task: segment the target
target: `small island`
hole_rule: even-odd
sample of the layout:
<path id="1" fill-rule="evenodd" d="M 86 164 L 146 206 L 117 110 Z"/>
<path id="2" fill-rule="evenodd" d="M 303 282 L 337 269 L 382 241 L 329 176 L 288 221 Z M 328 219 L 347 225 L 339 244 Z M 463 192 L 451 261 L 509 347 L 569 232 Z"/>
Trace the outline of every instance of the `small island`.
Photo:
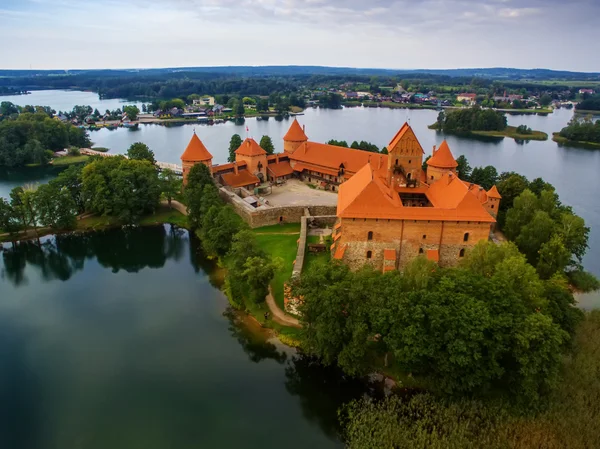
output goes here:
<path id="1" fill-rule="evenodd" d="M 590 115 L 582 119 L 576 116 L 559 132 L 554 132 L 552 140 L 560 144 L 566 144 L 591 148 L 600 148 L 600 120 L 593 121 L 595 120 Z"/>
<path id="2" fill-rule="evenodd" d="M 473 136 L 496 137 L 502 138 L 507 137 L 517 140 L 535 140 L 544 141 L 548 139 L 548 135 L 541 131 L 534 130 L 524 125 L 516 126 L 508 126 L 505 114 L 501 112 L 488 109 L 483 109 L 476 106 L 468 109 L 459 109 L 440 113 L 436 122 L 427 128 L 442 131 L 449 134 L 454 134 L 462 136 Z"/>

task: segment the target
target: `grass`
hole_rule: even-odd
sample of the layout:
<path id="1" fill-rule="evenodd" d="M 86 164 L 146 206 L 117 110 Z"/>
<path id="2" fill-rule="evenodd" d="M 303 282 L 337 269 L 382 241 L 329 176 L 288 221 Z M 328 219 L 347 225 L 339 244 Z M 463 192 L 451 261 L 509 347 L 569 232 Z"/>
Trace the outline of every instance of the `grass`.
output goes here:
<path id="1" fill-rule="evenodd" d="M 283 224 L 277 224 L 275 225 L 262 227 L 254 229 L 255 234 L 272 234 L 291 233 L 295 233 L 300 234 L 300 227 L 301 227 L 300 223 L 285 223 Z"/>
<path id="2" fill-rule="evenodd" d="M 262 249 L 273 258 L 279 258 L 283 261 L 282 265 L 277 271 L 271 283 L 271 286 L 275 300 L 279 307 L 284 311 L 284 283 L 290 279 L 293 268 L 293 263 L 296 257 L 297 251 L 297 241 L 299 237 L 299 224 L 295 224 L 295 228 L 290 225 L 286 231 L 280 230 L 287 225 L 277 225 L 254 229 L 257 242 Z M 287 234 L 279 234 L 276 232 L 288 232 Z"/>
<path id="3" fill-rule="evenodd" d="M 154 214 L 145 216 L 140 220 L 139 225 L 144 226 L 156 225 L 161 224 L 167 223 L 172 224 L 178 226 L 182 228 L 189 228 L 188 220 L 186 216 L 174 209 L 169 208 L 165 206 L 161 206 Z"/>
<path id="4" fill-rule="evenodd" d="M 507 137 L 512 138 L 518 140 L 533 140 L 544 141 L 548 139 L 548 135 L 543 132 L 535 130 L 528 134 L 521 134 L 517 132 L 517 128 L 513 126 L 507 126 L 505 130 L 501 131 L 473 131 L 469 134 L 474 135 L 488 137 Z M 438 125 L 439 124 L 435 123 L 428 126 L 429 129 L 436 130 L 438 129 Z"/>
<path id="5" fill-rule="evenodd" d="M 557 143 L 562 144 L 569 144 L 567 145 L 586 147 L 600 148 L 600 143 L 593 142 L 577 141 L 570 140 L 562 136 L 561 137 L 559 132 L 554 132 L 553 135 L 552 140 Z"/>
<path id="6" fill-rule="evenodd" d="M 52 165 L 57 166 L 61 166 L 75 164 L 81 164 L 86 162 L 90 157 L 86 155 L 80 155 L 78 156 L 65 156 L 52 159 Z"/>
<path id="7" fill-rule="evenodd" d="M 511 126 L 507 126 L 505 130 L 501 131 L 472 131 L 472 134 L 481 136 L 496 137 L 507 137 L 512 138 L 518 140 L 535 140 L 544 141 L 548 139 L 548 134 L 540 131 L 533 131 L 527 134 L 521 134 L 517 132 L 517 127 Z"/>
<path id="8" fill-rule="evenodd" d="M 320 243 L 320 236 L 312 236 L 308 235 L 307 238 L 307 249 L 306 249 L 304 262 L 303 271 L 304 272 L 312 267 L 312 266 L 329 262 L 330 260 L 330 254 L 328 247 L 326 251 L 318 253 L 313 253 L 308 250 L 308 244 Z"/>

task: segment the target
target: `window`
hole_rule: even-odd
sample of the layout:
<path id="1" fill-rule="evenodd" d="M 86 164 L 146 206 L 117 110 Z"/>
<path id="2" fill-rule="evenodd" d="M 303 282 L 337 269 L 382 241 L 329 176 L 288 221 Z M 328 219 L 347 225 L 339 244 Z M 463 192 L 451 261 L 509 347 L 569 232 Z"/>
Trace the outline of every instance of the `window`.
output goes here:
<path id="1" fill-rule="evenodd" d="M 431 176 L 430 179 L 433 180 L 434 178 L 434 176 Z"/>
<path id="2" fill-rule="evenodd" d="M 464 242 L 468 242 L 469 240 L 469 234 L 468 232 L 464 234 L 463 242 L 464 240 Z"/>
<path id="3" fill-rule="evenodd" d="M 281 216 L 280 215 L 279 220 L 280 223 L 283 222 L 283 216 Z"/>
<path id="4" fill-rule="evenodd" d="M 372 257 L 372 251 L 367 251 L 366 257 L 367 259 L 371 259 Z"/>
<path id="5" fill-rule="evenodd" d="M 494 205 L 491 205 L 491 209 L 494 209 Z"/>
<path id="6" fill-rule="evenodd" d="M 312 181 L 310 177 L 309 176 L 308 180 L 310 183 Z"/>
<path id="7" fill-rule="evenodd" d="M 465 256 L 465 249 L 461 249 L 459 253 L 459 257 L 461 257 L 461 258 Z"/>
<path id="8" fill-rule="evenodd" d="M 373 238 L 373 233 L 374 232 L 370 231 L 369 230 L 367 238 L 368 240 L 372 240 Z"/>
<path id="9" fill-rule="evenodd" d="M 424 249 L 422 248 L 419 249 L 419 254 L 424 254 Z"/>
<path id="10" fill-rule="evenodd" d="M 425 234 L 421 237 L 425 240 L 427 236 Z"/>
<path id="11" fill-rule="evenodd" d="M 332 186 L 332 191 L 335 192 L 335 186 Z"/>
<path id="12" fill-rule="evenodd" d="M 412 160 L 409 160 L 408 163 L 411 164 L 412 162 Z"/>
<path id="13" fill-rule="evenodd" d="M 395 161 L 395 165 L 399 165 L 399 161 L 397 158 Z"/>
<path id="14" fill-rule="evenodd" d="M 408 173 L 407 176 L 407 180 L 411 180 L 411 173 Z"/>

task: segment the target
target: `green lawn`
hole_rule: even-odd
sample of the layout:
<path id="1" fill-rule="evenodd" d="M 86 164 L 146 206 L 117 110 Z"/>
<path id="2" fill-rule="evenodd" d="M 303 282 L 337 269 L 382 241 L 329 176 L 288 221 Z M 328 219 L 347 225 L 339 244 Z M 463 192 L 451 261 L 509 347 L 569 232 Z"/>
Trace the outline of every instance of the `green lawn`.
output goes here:
<path id="1" fill-rule="evenodd" d="M 307 245 L 304 262 L 303 269 L 303 273 L 311 267 L 317 264 L 326 263 L 330 261 L 330 252 L 328 247 L 326 251 L 319 253 L 311 253 L 308 249 L 308 244 L 321 242 L 319 236 L 307 236 Z"/>
<path id="2" fill-rule="evenodd" d="M 66 156 L 55 158 L 53 160 L 51 165 L 58 166 L 85 163 L 89 158 L 89 156 L 85 155 L 80 155 L 78 156 Z"/>
<path id="3" fill-rule="evenodd" d="M 274 258 L 281 258 L 283 262 L 282 266 L 276 273 L 271 285 L 275 299 L 280 308 L 284 311 L 284 306 L 283 291 L 284 283 L 290 279 L 292 273 L 293 265 L 297 252 L 297 241 L 299 237 L 300 224 L 284 224 L 253 229 L 256 236 L 257 241 L 260 247 Z"/>

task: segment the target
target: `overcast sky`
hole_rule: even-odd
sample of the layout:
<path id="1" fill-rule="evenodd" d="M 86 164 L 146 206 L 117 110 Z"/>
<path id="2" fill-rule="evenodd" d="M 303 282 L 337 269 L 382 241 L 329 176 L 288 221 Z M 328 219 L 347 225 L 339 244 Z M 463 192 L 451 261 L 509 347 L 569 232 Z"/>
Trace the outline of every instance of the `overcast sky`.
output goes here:
<path id="1" fill-rule="evenodd" d="M 69 68 L 132 68 L 235 65 L 314 65 L 389 68 L 440 68 L 495 67 L 544 68 L 586 71 L 600 71 L 598 44 L 600 40 L 600 0 L 242 0 L 0 0 L 0 68 L 64 69 Z"/>

